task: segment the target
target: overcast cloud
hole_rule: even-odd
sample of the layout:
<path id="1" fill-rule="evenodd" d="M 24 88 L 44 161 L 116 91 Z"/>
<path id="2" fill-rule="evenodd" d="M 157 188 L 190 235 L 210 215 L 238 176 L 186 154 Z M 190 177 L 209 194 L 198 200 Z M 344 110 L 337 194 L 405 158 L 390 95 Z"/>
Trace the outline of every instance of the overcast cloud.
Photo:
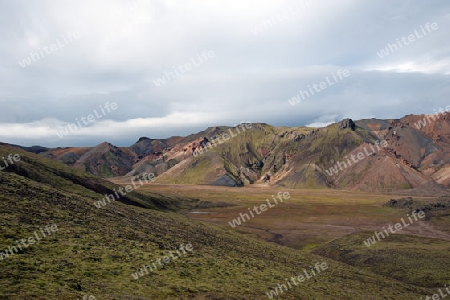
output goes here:
<path id="1" fill-rule="evenodd" d="M 308 1 L 214 0 L 83 0 L 77 1 L 55 0 L 1 0 L 0 5 L 0 141 L 24 145 L 63 146 L 95 145 L 106 140 L 120 146 L 129 146 L 141 136 L 156 138 L 190 134 L 215 125 L 232 125 L 245 121 L 293 126 L 326 124 L 346 118 L 399 118 L 407 114 L 433 113 L 436 108 L 450 106 L 450 4 L 448 0 L 431 1 L 391 0 L 312 0 Z M 351 75 L 292 106 L 288 101 L 302 91 L 335 75 L 339 69 L 349 71 Z M 117 104 L 117 108 L 62 138 L 56 133 L 67 124 L 99 111 L 107 102 Z M 396 50 L 382 58 L 376 53 L 404 37 L 418 33 L 420 37 Z M 154 82 L 171 71 L 175 76 L 159 86 Z M 191 69 L 175 74 L 174 68 L 191 62 Z M 40 59 L 30 59 L 30 53 L 44 53 Z M 426 23 L 436 23 L 437 29 L 425 29 Z M 23 68 L 19 62 L 28 58 L 31 63 Z M 42 48 L 56 44 L 53 51 Z M 210 50 L 215 56 L 205 58 Z"/>

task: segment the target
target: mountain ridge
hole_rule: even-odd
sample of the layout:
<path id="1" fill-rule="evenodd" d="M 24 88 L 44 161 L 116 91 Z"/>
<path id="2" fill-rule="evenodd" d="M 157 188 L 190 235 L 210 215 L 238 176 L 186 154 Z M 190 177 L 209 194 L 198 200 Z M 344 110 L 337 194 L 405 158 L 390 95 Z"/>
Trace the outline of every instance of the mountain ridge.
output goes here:
<path id="1" fill-rule="evenodd" d="M 450 112 L 438 115 L 408 115 L 400 119 L 363 119 L 359 120 L 345 119 L 322 128 L 274 126 L 263 123 L 243 123 L 235 127 L 223 126 L 209 127 L 203 131 L 183 137 L 175 136 L 164 139 L 155 139 L 143 137 L 129 147 L 117 147 L 106 142 L 90 148 L 75 148 L 70 147 L 51 149 L 38 153 L 102 177 L 138 176 L 144 173 L 154 173 L 157 177 L 155 183 L 209 184 L 213 185 L 240 186 L 252 184 L 284 186 L 290 188 L 337 188 L 387 192 L 415 189 L 431 181 L 446 190 L 450 184 Z M 350 160 L 350 157 L 362 157 L 361 153 L 368 153 L 367 149 L 384 140 L 384 146 L 371 155 L 366 155 L 361 159 Z M 333 171 L 333 167 L 340 167 L 337 173 Z M 227 141 L 221 140 L 227 135 Z"/>

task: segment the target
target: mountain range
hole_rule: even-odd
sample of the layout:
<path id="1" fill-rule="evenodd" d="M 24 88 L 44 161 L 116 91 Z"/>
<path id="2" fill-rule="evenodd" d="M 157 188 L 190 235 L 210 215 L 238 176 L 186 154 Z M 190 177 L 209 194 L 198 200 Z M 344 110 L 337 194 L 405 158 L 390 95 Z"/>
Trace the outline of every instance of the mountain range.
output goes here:
<path id="1" fill-rule="evenodd" d="M 300 127 L 277 127 L 262 123 L 244 123 L 234 127 L 218 126 L 185 137 L 176 136 L 165 139 L 140 138 L 131 147 L 118 147 L 106 142 L 93 147 L 70 147 L 49 149 L 38 146 L 24 149 L 64 163 L 75 168 L 106 178 L 139 176 L 145 173 L 153 173 L 156 177 L 155 183 L 168 184 L 201 184 L 225 186 L 280 186 L 290 188 L 334 188 L 382 192 L 429 194 L 448 194 L 450 182 L 450 112 L 431 115 L 408 115 L 400 119 L 364 119 L 355 121 L 346 119 L 322 128 Z"/>

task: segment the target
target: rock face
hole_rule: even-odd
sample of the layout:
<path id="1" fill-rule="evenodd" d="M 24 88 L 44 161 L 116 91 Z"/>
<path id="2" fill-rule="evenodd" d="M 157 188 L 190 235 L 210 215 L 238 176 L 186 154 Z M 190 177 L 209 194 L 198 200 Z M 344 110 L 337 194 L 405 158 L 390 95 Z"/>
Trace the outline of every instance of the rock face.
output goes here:
<path id="1" fill-rule="evenodd" d="M 339 129 L 344 129 L 349 128 L 353 131 L 354 131 L 356 126 L 352 119 L 346 118 L 348 119 L 345 119 L 340 122 L 339 123 Z"/>
<path id="2" fill-rule="evenodd" d="M 207 137 L 203 137 L 205 138 L 200 142 L 200 147 L 201 147 L 205 148 L 209 142 L 208 138 Z"/>
<path id="3" fill-rule="evenodd" d="M 224 175 L 220 177 L 213 183 L 213 185 L 218 186 L 222 186 L 235 187 L 240 185 L 228 175 Z"/>
<path id="4" fill-rule="evenodd" d="M 294 139 L 295 142 L 297 142 L 305 138 L 305 135 L 303 134 L 299 134 L 301 135 L 296 135 Z"/>
<path id="5" fill-rule="evenodd" d="M 62 156 L 61 157 L 60 159 L 63 163 L 71 166 L 76 163 L 79 158 L 79 156 L 72 152 L 70 152 Z"/>

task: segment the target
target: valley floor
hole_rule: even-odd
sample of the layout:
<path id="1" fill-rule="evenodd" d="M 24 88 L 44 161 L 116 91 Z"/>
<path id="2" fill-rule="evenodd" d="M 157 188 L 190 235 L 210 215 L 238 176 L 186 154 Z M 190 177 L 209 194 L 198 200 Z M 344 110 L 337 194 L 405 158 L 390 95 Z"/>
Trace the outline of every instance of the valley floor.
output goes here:
<path id="1" fill-rule="evenodd" d="M 144 187 L 142 192 L 148 191 L 197 198 L 204 202 L 185 212 L 190 218 L 218 224 L 229 229 L 256 236 L 265 240 L 297 249 L 310 250 L 352 233 L 382 231 L 384 226 L 401 222 L 402 218 L 406 220 L 410 211 L 388 207 L 383 205 L 393 198 L 401 198 L 406 196 L 385 195 L 352 191 L 321 189 L 284 189 L 280 187 L 246 187 L 238 188 L 201 185 L 170 185 L 152 184 Z M 397 233 L 442 239 L 450 242 L 450 226 L 437 217 L 418 222 L 403 229 Z M 267 200 L 274 204 L 273 195 L 276 199 L 279 192 L 286 192 L 290 193 L 290 199 L 285 200 L 259 214 L 253 210 L 255 205 L 267 204 Z M 241 213 L 246 213 L 250 218 L 233 228 L 230 224 L 234 219 L 239 218 Z M 422 202 L 434 202 L 435 197 L 421 198 Z M 218 208 L 206 202 L 219 203 Z M 249 212 L 248 208 L 252 208 L 253 218 Z"/>

